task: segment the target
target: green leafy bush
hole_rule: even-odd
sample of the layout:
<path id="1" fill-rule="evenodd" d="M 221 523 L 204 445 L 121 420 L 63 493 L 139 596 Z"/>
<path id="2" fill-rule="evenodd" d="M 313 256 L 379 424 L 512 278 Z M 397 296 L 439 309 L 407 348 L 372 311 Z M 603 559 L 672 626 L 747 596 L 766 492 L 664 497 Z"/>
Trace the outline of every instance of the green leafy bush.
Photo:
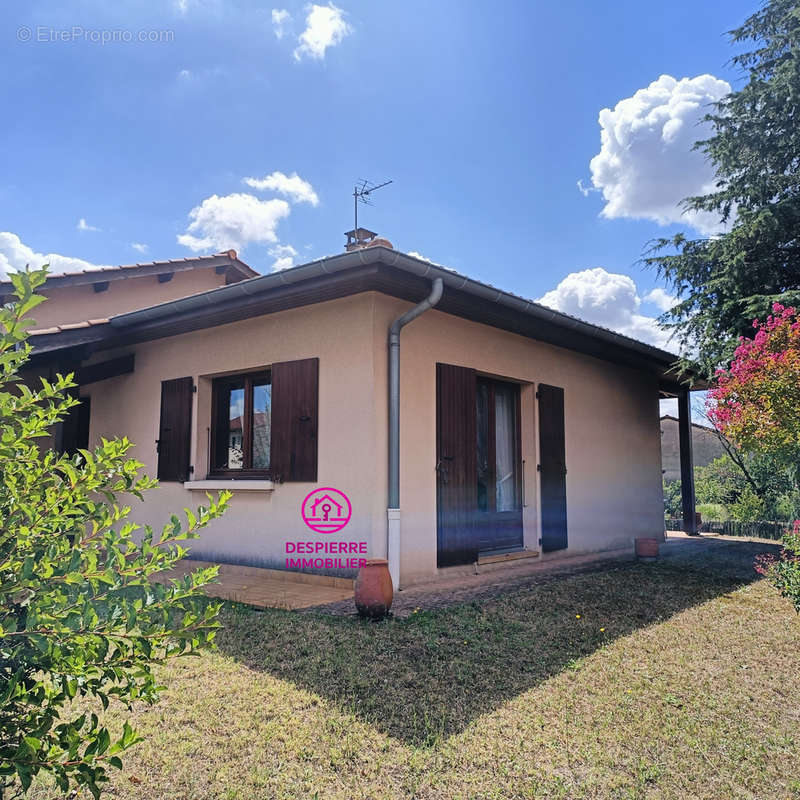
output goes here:
<path id="1" fill-rule="evenodd" d="M 50 772 L 62 792 L 84 785 L 96 798 L 107 778 L 106 766 L 121 767 L 120 754 L 139 739 L 128 723 L 115 737 L 90 710 L 114 699 L 130 706 L 134 701 L 155 702 L 159 692 L 151 667 L 171 657 L 195 652 L 213 642 L 219 607 L 206 599 L 201 588 L 215 578 L 215 568 L 202 570 L 164 585 L 149 581 L 153 574 L 170 568 L 187 553 L 180 543 L 223 513 L 229 498 L 225 493 L 195 514 L 187 510 L 185 528 L 176 516 L 158 534 L 127 521 L 130 508 L 120 502 L 121 495 L 139 498 L 157 482 L 139 474 L 141 464 L 127 457 L 131 444 L 127 439 L 104 440 L 93 450 L 67 456 L 39 446 L 77 402 L 67 394 L 73 383 L 69 375 L 32 389 L 23 382 L 21 371 L 31 356 L 25 315 L 44 299 L 33 292 L 45 281 L 46 269 L 12 276 L 17 301 L 0 309 L 0 630 L 0 798 L 8 787 L 26 790 L 38 772 Z M 75 700 L 89 711 L 80 714 L 72 705 Z"/>
<path id="2" fill-rule="evenodd" d="M 697 513 L 700 513 L 703 521 L 717 521 L 724 522 L 730 519 L 730 515 L 727 508 L 723 504 L 717 503 L 703 503 L 696 506 Z"/>
<path id="3" fill-rule="evenodd" d="M 727 511 L 727 517 L 708 516 L 698 507 L 705 519 L 726 520 L 730 518 L 742 521 L 769 520 L 789 521 L 797 518 L 799 512 L 797 491 L 794 487 L 791 473 L 768 454 L 743 453 L 732 449 L 737 459 L 736 463 L 728 453 L 716 459 L 709 464 L 695 469 L 695 490 L 698 504 L 722 505 Z"/>
<path id="4" fill-rule="evenodd" d="M 663 480 L 663 492 L 665 511 L 665 517 L 670 518 L 679 517 L 682 513 L 682 507 L 681 486 L 680 481 L 671 481 Z"/>
<path id="5" fill-rule="evenodd" d="M 793 531 L 784 535 L 782 539 L 783 549 L 781 558 L 777 559 L 769 554 L 756 559 L 756 568 L 758 572 L 770 578 L 783 596 L 789 598 L 796 610 L 800 614 L 800 519 L 794 522 Z"/>
<path id="6" fill-rule="evenodd" d="M 766 504 L 764 500 L 756 495 L 756 493 L 747 486 L 741 493 L 735 502 L 730 506 L 731 516 L 736 520 L 742 522 L 753 522 L 764 520 L 766 516 Z"/>
<path id="7" fill-rule="evenodd" d="M 775 505 L 775 518 L 779 520 L 794 520 L 800 517 L 800 491 L 796 490 L 792 490 L 784 493 L 777 498 Z"/>

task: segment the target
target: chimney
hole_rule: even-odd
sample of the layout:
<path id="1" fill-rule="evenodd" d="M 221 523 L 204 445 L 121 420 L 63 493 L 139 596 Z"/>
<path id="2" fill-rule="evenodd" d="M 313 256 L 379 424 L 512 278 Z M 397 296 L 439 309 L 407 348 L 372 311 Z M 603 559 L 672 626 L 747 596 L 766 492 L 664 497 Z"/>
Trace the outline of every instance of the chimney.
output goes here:
<path id="1" fill-rule="evenodd" d="M 360 227 L 343 234 L 348 238 L 344 249 L 349 252 L 355 250 L 371 247 L 382 246 L 393 250 L 393 245 L 388 239 L 378 236 L 378 234 L 365 228 Z"/>
<path id="2" fill-rule="evenodd" d="M 364 248 L 377 237 L 377 233 L 362 227 L 359 227 L 345 233 L 347 240 L 345 247 L 346 252 Z"/>

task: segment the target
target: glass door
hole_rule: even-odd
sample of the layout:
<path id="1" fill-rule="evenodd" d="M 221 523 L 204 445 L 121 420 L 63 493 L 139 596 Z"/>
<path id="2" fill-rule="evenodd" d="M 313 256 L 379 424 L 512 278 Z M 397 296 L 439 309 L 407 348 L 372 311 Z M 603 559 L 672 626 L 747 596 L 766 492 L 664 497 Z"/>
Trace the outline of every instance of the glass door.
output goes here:
<path id="1" fill-rule="evenodd" d="M 477 476 L 477 507 L 475 515 L 476 531 L 480 552 L 521 548 L 523 541 L 521 489 L 520 397 L 519 385 L 482 378 L 477 378 L 476 393 Z"/>

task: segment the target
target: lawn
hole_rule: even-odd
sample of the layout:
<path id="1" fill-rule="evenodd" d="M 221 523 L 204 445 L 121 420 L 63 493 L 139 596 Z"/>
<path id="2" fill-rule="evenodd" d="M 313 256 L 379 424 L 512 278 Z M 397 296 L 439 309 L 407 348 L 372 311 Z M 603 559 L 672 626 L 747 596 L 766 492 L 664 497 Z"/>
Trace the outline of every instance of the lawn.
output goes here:
<path id="1" fill-rule="evenodd" d="M 114 775 L 109 796 L 142 800 L 176 798 L 372 798 L 786 798 L 800 798 L 800 690 L 798 686 L 799 620 L 787 601 L 751 572 L 749 551 L 738 557 L 729 552 L 711 564 L 635 564 L 537 582 L 498 598 L 380 623 L 364 623 L 356 619 L 226 606 L 217 652 L 174 662 L 161 673 L 167 689 L 159 706 L 134 710 L 134 725 L 148 738 L 126 757 L 123 771 Z M 50 799 L 55 793 L 40 783 L 31 795 Z M 108 712 L 120 724 L 124 712 L 114 708 Z"/>

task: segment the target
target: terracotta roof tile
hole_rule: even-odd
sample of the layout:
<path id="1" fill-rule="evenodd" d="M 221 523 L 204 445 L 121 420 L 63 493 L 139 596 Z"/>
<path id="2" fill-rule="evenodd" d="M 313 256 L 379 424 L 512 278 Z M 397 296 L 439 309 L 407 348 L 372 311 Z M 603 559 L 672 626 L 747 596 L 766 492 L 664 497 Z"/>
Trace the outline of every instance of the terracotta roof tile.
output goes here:
<path id="1" fill-rule="evenodd" d="M 36 336 L 57 334 L 66 331 L 92 327 L 109 324 L 109 319 L 105 318 L 87 320 L 74 323 L 66 323 L 46 328 L 32 329 L 28 331 L 30 336 Z"/>

